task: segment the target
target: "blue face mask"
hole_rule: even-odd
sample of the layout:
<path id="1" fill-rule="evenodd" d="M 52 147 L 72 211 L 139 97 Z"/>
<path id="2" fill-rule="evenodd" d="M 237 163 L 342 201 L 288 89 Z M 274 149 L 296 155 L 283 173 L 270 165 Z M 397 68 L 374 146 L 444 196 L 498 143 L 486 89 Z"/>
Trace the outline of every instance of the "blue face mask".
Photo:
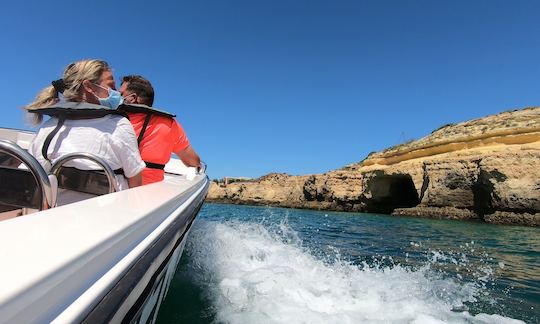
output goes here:
<path id="1" fill-rule="evenodd" d="M 108 97 L 106 98 L 100 98 L 96 96 L 96 97 L 100 103 L 100 105 L 108 107 L 112 109 L 116 109 L 117 107 L 123 103 L 123 98 L 120 92 L 112 89 L 103 87 L 97 84 L 94 84 L 97 86 L 103 89 L 108 91 Z"/>

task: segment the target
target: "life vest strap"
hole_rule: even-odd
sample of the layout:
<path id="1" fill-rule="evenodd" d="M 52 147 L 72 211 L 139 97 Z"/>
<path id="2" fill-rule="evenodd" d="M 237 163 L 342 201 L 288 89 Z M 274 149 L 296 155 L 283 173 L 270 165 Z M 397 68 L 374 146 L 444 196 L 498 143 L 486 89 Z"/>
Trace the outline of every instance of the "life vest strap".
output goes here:
<path id="1" fill-rule="evenodd" d="M 59 115 L 58 116 L 58 122 L 56 126 L 47 136 L 44 142 L 42 149 L 42 154 L 45 159 L 49 162 L 51 162 L 48 156 L 48 149 L 52 140 L 54 137 L 58 132 L 64 123 L 66 116 L 65 114 L 61 114 Z"/>
<path id="2" fill-rule="evenodd" d="M 144 123 L 142 127 L 139 135 L 137 139 L 137 142 L 140 149 L 140 144 L 143 138 L 147 128 L 152 116 L 152 113 L 147 113 Z"/>
<path id="3" fill-rule="evenodd" d="M 146 165 L 147 168 L 163 170 L 165 166 L 164 164 L 160 164 L 144 161 Z"/>
<path id="4" fill-rule="evenodd" d="M 156 108 L 141 104 L 123 104 L 118 107 L 118 110 L 127 113 L 147 113 L 149 112 L 156 115 L 165 117 L 172 118 L 176 117 L 176 115 Z"/>

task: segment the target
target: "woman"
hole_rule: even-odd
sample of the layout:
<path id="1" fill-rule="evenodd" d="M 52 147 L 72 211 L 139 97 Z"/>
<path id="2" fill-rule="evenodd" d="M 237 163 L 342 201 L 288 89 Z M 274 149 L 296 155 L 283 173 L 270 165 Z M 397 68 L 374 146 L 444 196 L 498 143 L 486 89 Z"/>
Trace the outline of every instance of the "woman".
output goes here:
<path id="1" fill-rule="evenodd" d="M 43 113 L 53 116 L 41 126 L 29 148 L 30 152 L 48 172 L 50 164 L 63 155 L 76 152 L 85 152 L 92 153 L 104 159 L 112 169 L 124 171 L 116 176 L 117 183 L 120 189 L 124 189 L 141 185 L 142 181 L 141 171 L 146 167 L 140 156 L 134 131 L 128 119 L 117 114 L 111 114 L 123 100 L 116 88 L 112 72 L 108 64 L 100 60 L 82 60 L 69 65 L 63 73 L 63 78 L 52 82 L 53 85 L 42 90 L 33 102 L 24 108 L 33 115 L 35 124 L 41 122 Z M 77 116 L 61 114 L 70 104 L 72 108 L 75 102 L 76 109 L 90 107 L 92 111 L 102 113 L 97 115 L 89 116 L 81 115 Z M 86 160 L 73 160 L 66 165 L 82 170 L 91 170 L 96 169 L 96 165 Z M 65 103 L 60 101 L 60 92 L 63 96 Z"/>

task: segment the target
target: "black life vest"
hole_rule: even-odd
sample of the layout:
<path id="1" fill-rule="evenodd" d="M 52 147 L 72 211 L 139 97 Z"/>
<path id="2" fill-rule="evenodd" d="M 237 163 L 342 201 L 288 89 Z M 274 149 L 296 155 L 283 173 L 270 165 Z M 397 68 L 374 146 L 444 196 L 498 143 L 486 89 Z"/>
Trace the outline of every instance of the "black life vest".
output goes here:
<path id="1" fill-rule="evenodd" d="M 144 123 L 142 127 L 139 135 L 137 139 L 138 146 L 140 150 L 140 145 L 152 116 L 160 116 L 170 118 L 176 117 L 176 115 L 169 113 L 165 111 L 161 110 L 141 104 L 123 104 L 118 107 L 119 111 L 126 113 L 141 113 L 146 114 Z M 147 168 L 158 169 L 163 170 L 166 165 L 155 163 L 148 161 L 144 161 Z"/>
<path id="2" fill-rule="evenodd" d="M 58 132 L 66 119 L 100 118 L 109 115 L 117 115 L 128 118 L 126 114 L 120 110 L 114 109 L 99 105 L 83 102 L 61 102 L 47 107 L 30 110 L 28 112 L 33 113 L 44 114 L 49 116 L 58 118 L 58 122 L 55 128 L 47 135 L 42 148 L 42 155 L 47 161 L 51 162 L 48 156 L 48 149 L 53 138 Z M 118 175 L 124 175 L 124 170 L 121 168 L 114 170 L 114 173 Z"/>

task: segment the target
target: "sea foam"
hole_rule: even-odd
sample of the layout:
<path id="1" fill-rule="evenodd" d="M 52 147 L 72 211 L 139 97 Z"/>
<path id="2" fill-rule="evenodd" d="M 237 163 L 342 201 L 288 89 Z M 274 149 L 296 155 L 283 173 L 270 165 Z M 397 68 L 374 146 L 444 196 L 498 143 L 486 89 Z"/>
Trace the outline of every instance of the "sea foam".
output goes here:
<path id="1" fill-rule="evenodd" d="M 310 250 L 302 246 L 301 241 L 292 229 L 282 223 L 277 231 L 270 230 L 262 224 L 230 221 L 220 222 L 202 221 L 193 229 L 188 248 L 190 255 L 190 271 L 196 283 L 204 287 L 215 310 L 217 322 L 224 323 L 425 323 L 524 323 L 520 321 L 493 314 L 481 314 L 473 315 L 466 311 L 455 311 L 465 309 L 463 303 L 474 302 L 480 292 L 478 287 L 439 276 L 427 266 L 415 270 L 397 265 L 390 267 L 364 264 L 358 265 L 337 259 L 330 261 L 316 257 Z"/>

